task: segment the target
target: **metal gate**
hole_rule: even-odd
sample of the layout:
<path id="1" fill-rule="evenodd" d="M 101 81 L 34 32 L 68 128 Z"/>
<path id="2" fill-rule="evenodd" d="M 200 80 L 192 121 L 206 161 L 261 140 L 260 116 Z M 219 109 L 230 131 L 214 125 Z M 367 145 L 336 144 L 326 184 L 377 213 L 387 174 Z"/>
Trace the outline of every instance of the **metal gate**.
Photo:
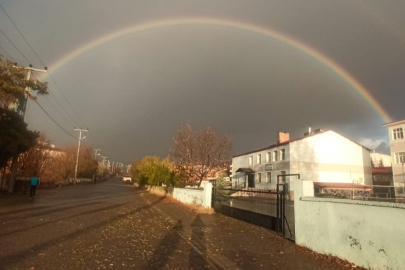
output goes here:
<path id="1" fill-rule="evenodd" d="M 254 224 L 263 227 L 276 231 L 278 233 L 283 235 L 288 238 L 294 239 L 294 230 L 291 230 L 291 219 L 294 215 L 294 208 L 291 209 L 291 203 L 286 200 L 286 188 L 285 184 L 279 184 L 279 188 L 275 191 L 255 188 L 242 188 L 244 189 L 221 187 L 216 185 L 216 181 L 213 181 L 212 206 L 216 212 Z"/>

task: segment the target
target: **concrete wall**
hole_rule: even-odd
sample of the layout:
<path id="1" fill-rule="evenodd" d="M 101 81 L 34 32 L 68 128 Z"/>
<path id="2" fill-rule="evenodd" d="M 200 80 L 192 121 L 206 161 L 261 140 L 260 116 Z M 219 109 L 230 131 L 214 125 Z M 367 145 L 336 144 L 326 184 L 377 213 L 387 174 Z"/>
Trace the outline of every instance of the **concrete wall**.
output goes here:
<path id="1" fill-rule="evenodd" d="M 212 184 L 213 183 L 205 183 L 204 185 L 203 183 L 204 190 L 197 189 L 175 188 L 174 187 L 173 194 L 173 198 L 183 203 L 191 204 L 195 205 L 199 205 L 207 208 L 211 208 L 212 185 Z"/>
<path id="2" fill-rule="evenodd" d="M 309 248 L 319 253 L 328 254 L 336 256 L 368 269 L 404 269 L 405 263 L 405 257 L 403 253 L 405 246 L 405 204 L 337 199 L 319 198 L 314 198 L 313 181 L 296 180 L 294 193 L 296 244 Z"/>

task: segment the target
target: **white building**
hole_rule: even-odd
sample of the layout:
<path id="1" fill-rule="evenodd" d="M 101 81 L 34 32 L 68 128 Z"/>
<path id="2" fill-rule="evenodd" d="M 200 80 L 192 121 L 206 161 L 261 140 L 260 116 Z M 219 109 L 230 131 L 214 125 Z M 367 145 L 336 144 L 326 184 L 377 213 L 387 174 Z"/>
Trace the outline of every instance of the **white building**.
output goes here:
<path id="1" fill-rule="evenodd" d="M 370 155 L 372 162 L 374 165 L 374 167 L 391 167 L 392 165 L 392 159 L 390 155 L 382 154 L 383 153 L 372 152 Z"/>
<path id="2" fill-rule="evenodd" d="M 333 131 L 316 130 L 314 133 L 308 134 L 298 139 L 290 140 L 288 133 L 278 132 L 278 138 L 277 143 L 270 146 L 234 156 L 232 162 L 232 186 L 238 188 L 251 187 L 271 189 L 276 189 L 277 179 L 277 175 L 290 174 L 300 174 L 300 178 L 318 182 L 363 184 L 372 185 L 372 179 L 370 152 L 371 150 Z M 292 183 L 296 177 L 294 176 L 289 177 L 287 176 L 285 180 L 289 187 L 291 192 L 293 187 Z"/>
<path id="3" fill-rule="evenodd" d="M 396 188 L 396 196 L 401 196 L 401 197 L 405 196 L 405 190 L 404 192 L 405 186 L 405 139 L 404 135 L 405 125 L 405 119 L 403 120 L 397 121 L 385 124 L 384 126 L 388 127 L 392 160 L 393 181 Z"/>

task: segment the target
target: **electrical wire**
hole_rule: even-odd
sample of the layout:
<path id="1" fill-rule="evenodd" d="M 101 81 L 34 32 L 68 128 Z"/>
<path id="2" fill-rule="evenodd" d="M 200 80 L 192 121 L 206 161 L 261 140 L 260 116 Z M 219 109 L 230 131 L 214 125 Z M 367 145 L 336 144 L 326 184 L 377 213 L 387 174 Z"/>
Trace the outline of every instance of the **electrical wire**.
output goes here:
<path id="1" fill-rule="evenodd" d="M 49 87 L 48 86 L 48 90 L 50 94 L 56 101 L 70 119 L 75 123 L 73 125 L 71 121 L 69 121 L 63 114 L 59 112 L 72 126 L 73 127 L 77 126 L 77 122 L 72 118 L 59 101 L 56 97 L 52 91 L 51 92 Z M 45 82 L 39 73 L 37 74 L 42 82 Z M 50 100 L 48 101 L 51 103 L 53 103 Z M 45 96 L 46 98 L 48 97 L 46 96 Z M 55 109 L 57 110 L 56 107 Z"/>
<path id="2" fill-rule="evenodd" d="M 74 135 L 71 134 L 63 128 L 60 124 L 55 121 L 45 109 L 41 106 L 37 100 L 34 100 L 39 107 L 44 111 L 53 122 L 67 134 L 72 137 L 72 138 L 77 139 Z"/>
<path id="3" fill-rule="evenodd" d="M 86 129 L 89 129 L 87 125 L 84 122 L 68 100 L 52 75 L 51 72 L 48 71 L 49 76 L 55 85 L 56 87 L 62 95 L 66 102 L 79 120 L 83 125 Z M 46 66 L 25 37 L 11 18 L 1 4 L 0 3 L 0 7 L 6 15 L 16 29 L 29 47 L 43 66 Z M 2 32 L 6 37 L 28 62 L 30 62 L 18 49 L 4 33 L 5 32 Z M 55 99 L 65 112 L 68 117 L 69 115 L 64 108 L 56 98 L 54 95 Z M 93 142 L 95 141 L 93 138 L 90 134 L 90 131 L 89 134 L 89 138 L 93 143 L 93 144 L 97 145 L 98 144 Z M 77 124 L 75 120 L 71 117 L 70 118 Z M 50 102 L 55 108 L 56 110 L 56 107 Z M 63 116 L 58 110 L 57 111 Z"/>
<path id="4" fill-rule="evenodd" d="M 43 66 L 46 66 L 25 37 L 11 18 L 1 4 L 0 3 L 0 7 L 6 15 L 16 29 L 29 47 Z M 56 82 L 51 73 L 48 71 L 49 76 L 55 85 L 56 87 L 62 95 L 65 100 L 81 123 L 82 123 L 84 127 L 88 129 L 87 125 L 84 122 L 68 100 L 59 86 Z M 13 45 L 23 56 L 28 62 L 30 62 L 17 48 L 11 41 L 7 36 L 6 37 Z M 54 95 L 55 100 L 57 100 L 58 104 L 61 106 L 68 116 L 70 116 L 69 115 L 60 103 L 56 98 Z M 89 139 L 93 141 L 92 137 L 89 133 Z M 76 121 L 72 118 L 71 119 L 77 124 Z M 5 35 L 3 32 L 2 33 Z"/>
<path id="5" fill-rule="evenodd" d="M 0 28 L 0 31 L 13 46 L 23 57 L 29 64 L 30 62 L 28 59 L 16 46 L 8 37 Z"/>
<path id="6" fill-rule="evenodd" d="M 11 54 L 8 54 L 6 50 L 2 47 L 0 45 L 0 49 L 2 49 L 9 58 L 10 59 L 14 62 L 16 61 L 9 55 Z"/>

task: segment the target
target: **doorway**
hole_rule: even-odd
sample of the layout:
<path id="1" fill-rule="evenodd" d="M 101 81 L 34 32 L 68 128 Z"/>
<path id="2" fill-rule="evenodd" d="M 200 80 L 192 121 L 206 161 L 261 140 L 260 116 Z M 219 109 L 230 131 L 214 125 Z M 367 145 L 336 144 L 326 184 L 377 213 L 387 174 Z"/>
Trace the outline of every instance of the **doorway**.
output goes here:
<path id="1" fill-rule="evenodd" d="M 248 187 L 250 188 L 254 188 L 255 186 L 254 175 L 252 172 L 251 174 L 247 174 L 248 178 Z"/>

